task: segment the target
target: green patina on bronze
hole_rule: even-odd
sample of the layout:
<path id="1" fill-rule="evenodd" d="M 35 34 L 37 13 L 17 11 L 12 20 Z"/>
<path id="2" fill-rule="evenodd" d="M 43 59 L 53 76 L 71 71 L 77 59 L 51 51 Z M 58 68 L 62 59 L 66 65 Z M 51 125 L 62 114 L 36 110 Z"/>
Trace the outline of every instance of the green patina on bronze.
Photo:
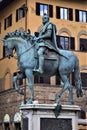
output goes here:
<path id="1" fill-rule="evenodd" d="M 25 76 L 28 80 L 28 83 L 30 91 L 30 99 L 26 102 L 29 103 L 33 103 L 34 99 L 34 94 L 33 75 L 37 74 L 43 76 L 49 76 L 58 75 L 62 81 L 63 83 L 63 88 L 57 93 L 55 99 L 57 104 L 58 103 L 59 103 L 61 95 L 67 90 L 69 91 L 69 104 L 73 104 L 74 103 L 73 98 L 73 87 L 70 83 L 68 78 L 71 73 L 74 72 L 74 77 L 76 89 L 77 98 L 78 97 L 82 96 L 82 86 L 80 74 L 79 65 L 79 61 L 76 55 L 73 53 L 67 50 L 60 50 L 60 49 L 56 47 L 56 43 L 55 39 L 56 33 L 56 27 L 53 23 L 49 22 L 49 17 L 47 15 L 42 18 L 46 20 L 45 17 L 48 19 L 48 21 L 43 26 L 37 37 L 33 35 L 30 35 L 29 33 L 22 30 L 20 31 L 17 30 L 13 32 L 6 34 L 6 35 L 3 39 L 3 44 L 4 42 L 6 56 L 10 58 L 12 55 L 13 57 L 13 48 L 16 51 L 18 60 L 18 66 L 21 73 L 13 77 L 13 80 L 16 91 L 20 93 L 21 94 L 23 94 L 23 92 L 20 88 L 17 83 L 17 79 L 24 78 Z M 37 57 L 36 55 L 37 53 Z"/>

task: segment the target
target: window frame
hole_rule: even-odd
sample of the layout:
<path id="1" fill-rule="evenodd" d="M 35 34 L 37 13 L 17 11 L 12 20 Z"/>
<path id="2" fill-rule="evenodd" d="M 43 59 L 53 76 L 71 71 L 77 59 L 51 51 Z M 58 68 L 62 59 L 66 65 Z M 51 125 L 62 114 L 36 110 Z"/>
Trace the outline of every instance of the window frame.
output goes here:
<path id="1" fill-rule="evenodd" d="M 26 5 L 22 5 L 20 8 L 16 9 L 16 22 L 18 22 L 20 20 L 25 17 L 25 9 L 23 7 Z"/>
<path id="2" fill-rule="evenodd" d="M 8 29 L 7 28 L 12 26 L 12 14 L 9 15 L 9 16 L 4 19 L 4 30 Z"/>
<path id="3" fill-rule="evenodd" d="M 51 17 L 53 17 L 53 5 L 43 4 L 45 3 L 40 3 L 36 2 L 36 15 L 38 16 L 44 16 L 42 15 L 41 15 L 40 10 L 40 6 L 42 5 L 43 6 L 47 6 L 47 15 L 48 13 L 49 17 L 53 18 Z M 43 14 L 46 13 L 46 12 L 41 13 Z"/>
<path id="4" fill-rule="evenodd" d="M 69 43 L 67 51 L 68 50 L 75 50 L 75 38 L 74 37 L 62 36 L 58 35 L 56 36 L 57 42 L 57 46 L 62 49 L 64 48 L 62 48 L 61 47 L 60 42 L 60 38 L 63 37 L 64 38 L 68 38 L 68 45 Z M 65 50 L 66 49 L 64 49 L 64 50 Z"/>
<path id="5" fill-rule="evenodd" d="M 84 10 L 79 10 L 77 9 L 75 10 L 75 16 L 77 17 L 75 19 L 76 22 L 82 22 L 82 23 L 87 23 L 87 11 Z M 83 17 L 83 13 L 85 13 L 85 22 Z M 80 15 L 80 14 L 82 14 Z M 82 16 L 81 16 L 82 15 Z"/>
<path id="6" fill-rule="evenodd" d="M 60 18 L 66 20 L 68 20 L 68 9 L 66 8 L 60 8 Z"/>
<path id="7" fill-rule="evenodd" d="M 34 83 L 37 84 L 50 84 L 50 77 L 44 76 L 43 77 L 36 75 L 34 75 Z"/>
<path id="8" fill-rule="evenodd" d="M 67 8 L 67 7 L 60 7 L 60 6 L 56 6 L 56 17 L 57 19 L 62 19 L 62 20 L 70 20 L 70 21 L 73 21 L 73 9 L 72 8 Z M 63 17 L 61 17 L 61 11 L 63 11 Z M 66 14 L 67 16 L 65 17 L 65 11 L 64 10 L 66 10 L 67 12 L 66 12 L 67 14 Z M 66 18 L 67 17 L 67 18 Z"/>
<path id="9" fill-rule="evenodd" d="M 82 52 L 87 52 L 87 43 L 86 45 L 87 41 L 87 38 L 81 38 L 79 39 L 80 43 L 79 47 L 80 45 L 79 50 Z"/>

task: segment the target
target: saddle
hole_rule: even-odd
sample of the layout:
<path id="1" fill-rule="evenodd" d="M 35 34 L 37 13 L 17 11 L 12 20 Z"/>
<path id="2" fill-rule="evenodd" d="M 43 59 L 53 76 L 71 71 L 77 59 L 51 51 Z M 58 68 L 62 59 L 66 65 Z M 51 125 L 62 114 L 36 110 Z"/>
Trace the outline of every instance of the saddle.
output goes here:
<path id="1" fill-rule="evenodd" d="M 55 52 L 51 50 L 51 52 L 48 48 L 45 52 L 46 53 L 42 56 L 44 56 L 44 60 L 53 60 L 51 61 L 55 60 L 58 60 L 58 56 L 60 56 Z M 38 59 L 37 50 L 35 53 L 35 59 Z"/>
<path id="2" fill-rule="evenodd" d="M 47 49 L 45 52 L 44 56 L 43 54 L 44 58 L 44 67 L 43 67 L 44 69 L 47 65 L 49 68 L 49 65 L 56 64 L 59 62 L 59 58 L 58 57 L 59 55 L 55 52 L 51 50 L 51 51 Z M 37 55 L 35 55 L 36 62 L 35 69 L 37 69 L 39 65 L 39 59 Z"/>

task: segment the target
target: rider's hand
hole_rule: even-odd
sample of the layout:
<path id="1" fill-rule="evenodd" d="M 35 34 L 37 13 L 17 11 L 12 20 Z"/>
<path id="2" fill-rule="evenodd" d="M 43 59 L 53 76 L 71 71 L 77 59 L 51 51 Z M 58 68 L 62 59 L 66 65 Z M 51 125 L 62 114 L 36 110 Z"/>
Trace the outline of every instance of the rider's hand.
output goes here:
<path id="1" fill-rule="evenodd" d="M 39 37 L 34 37 L 34 41 L 38 41 L 39 39 Z"/>

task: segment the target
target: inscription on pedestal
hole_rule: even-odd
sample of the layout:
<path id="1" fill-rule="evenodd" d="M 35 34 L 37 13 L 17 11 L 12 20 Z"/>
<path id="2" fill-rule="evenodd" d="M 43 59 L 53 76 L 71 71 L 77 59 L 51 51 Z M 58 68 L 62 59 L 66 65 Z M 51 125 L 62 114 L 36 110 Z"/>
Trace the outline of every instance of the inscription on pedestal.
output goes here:
<path id="1" fill-rule="evenodd" d="M 23 130 L 28 130 L 28 124 L 29 126 L 28 122 L 28 118 L 23 118 Z"/>
<path id="2" fill-rule="evenodd" d="M 59 118 L 61 119 L 55 118 L 40 118 L 40 130 L 72 130 L 72 119 L 71 119 L 67 118 L 69 119 Z"/>

